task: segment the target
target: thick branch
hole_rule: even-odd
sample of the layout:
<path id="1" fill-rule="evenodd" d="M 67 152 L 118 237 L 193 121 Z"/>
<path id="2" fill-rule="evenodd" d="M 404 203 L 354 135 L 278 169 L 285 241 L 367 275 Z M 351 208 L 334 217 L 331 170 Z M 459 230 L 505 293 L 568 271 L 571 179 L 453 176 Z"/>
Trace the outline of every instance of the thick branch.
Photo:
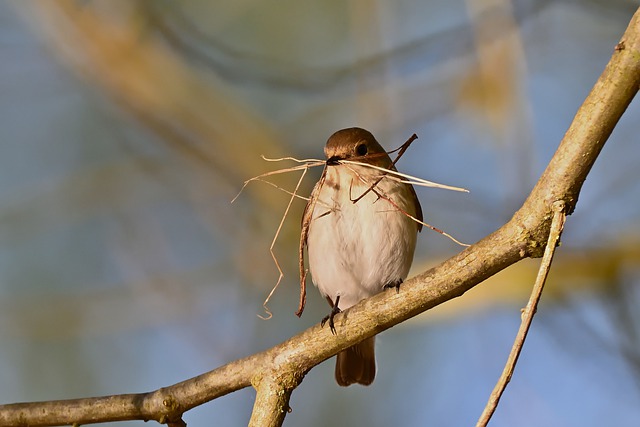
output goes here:
<path id="1" fill-rule="evenodd" d="M 634 16 L 611 60 L 579 111 L 547 169 L 522 207 L 506 225 L 449 260 L 405 282 L 400 292 L 384 292 L 366 300 L 336 316 L 337 336 L 317 325 L 268 350 L 234 362 L 189 380 L 149 393 L 38 403 L 0 405 L 0 426 L 23 425 L 38 426 L 138 419 L 165 422 L 178 422 L 182 413 L 203 403 L 255 383 L 261 400 L 284 410 L 288 400 L 288 394 L 311 368 L 346 348 L 463 293 L 490 276 L 525 257 L 540 256 L 547 240 L 554 201 L 565 201 L 569 213 L 574 209 L 582 185 L 606 140 L 640 86 L 640 9 Z M 287 392 L 286 400 L 270 398 L 263 388 Z M 276 420 L 280 424 L 283 417 Z"/>

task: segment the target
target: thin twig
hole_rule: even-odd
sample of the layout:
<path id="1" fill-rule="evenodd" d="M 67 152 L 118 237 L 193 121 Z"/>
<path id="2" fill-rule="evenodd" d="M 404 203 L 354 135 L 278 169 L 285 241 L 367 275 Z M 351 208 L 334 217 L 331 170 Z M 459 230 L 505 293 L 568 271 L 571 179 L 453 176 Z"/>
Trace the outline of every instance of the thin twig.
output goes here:
<path id="1" fill-rule="evenodd" d="M 278 158 L 269 158 L 264 155 L 260 155 L 262 159 L 269 162 L 292 161 L 299 163 L 305 163 L 311 166 L 320 165 L 324 164 L 325 162 L 324 160 L 316 159 L 298 159 L 294 157 L 289 156 Z"/>
<path id="2" fill-rule="evenodd" d="M 257 178 L 256 181 L 263 182 L 270 185 L 275 188 L 289 195 L 302 200 L 307 201 L 309 200 L 309 197 L 307 197 L 300 195 L 281 187 L 278 185 L 272 182 L 265 179 L 259 178 Z"/>
<path id="3" fill-rule="evenodd" d="M 317 161 L 312 159 L 312 161 L 301 165 L 295 166 L 288 168 L 271 171 L 262 174 L 249 179 L 244 182 L 242 187 L 238 193 L 231 201 L 232 204 L 242 193 L 249 183 L 256 181 L 266 181 L 262 178 L 288 172 L 302 170 L 306 170 L 310 167 L 324 165 L 324 161 Z M 263 156 L 263 160 L 264 159 L 268 161 L 278 161 L 282 159 L 268 159 Z M 284 158 L 281 160 L 289 160 L 289 158 Z M 300 163 L 305 162 L 303 161 L 299 161 Z"/>
<path id="4" fill-rule="evenodd" d="M 429 224 L 424 221 L 419 219 L 407 212 L 402 209 L 390 198 L 388 196 L 379 194 L 376 192 L 377 195 L 386 200 L 390 203 L 399 211 L 403 214 L 411 219 L 415 222 L 421 225 L 425 226 L 433 231 L 438 233 L 446 237 L 455 243 L 461 246 L 465 247 L 469 247 L 471 245 L 458 240 L 451 235 L 436 227 Z"/>
<path id="5" fill-rule="evenodd" d="M 373 184 L 377 184 L 381 178 L 393 179 L 399 182 L 427 187 L 444 189 L 454 191 L 470 193 L 466 188 L 451 186 L 430 181 L 410 175 L 402 173 L 396 170 L 381 167 L 372 164 L 349 160 L 340 160 L 339 163 L 342 164 L 356 165 L 378 170 L 384 172 L 385 175 L 379 178 L 380 179 Z M 397 177 L 407 178 L 403 180 Z"/>
<path id="6" fill-rule="evenodd" d="M 390 168 L 381 168 L 384 170 L 389 170 L 396 171 L 395 165 L 400 158 L 401 158 L 404 153 L 414 140 L 418 138 L 415 132 L 402 146 L 392 152 L 399 151 L 395 158 L 392 162 Z M 384 172 L 370 187 L 370 188 L 357 198 L 358 199 L 353 200 L 353 203 L 357 203 L 361 199 L 370 191 L 385 177 L 388 172 Z"/>
<path id="7" fill-rule="evenodd" d="M 500 399 L 507 385 L 510 381 L 534 316 L 547 278 L 553 257 L 563 229 L 566 217 L 564 201 L 557 201 L 553 206 L 554 214 L 547 243 L 538 273 L 528 302 L 522 314 L 522 321 L 507 361 L 502 373 L 475 427 L 486 427 L 496 409 Z"/>
<path id="8" fill-rule="evenodd" d="M 375 186 L 381 181 L 379 179 L 366 190 L 364 194 L 371 191 L 378 197 L 390 203 L 395 209 L 415 222 L 432 230 L 448 238 L 455 243 L 464 247 L 468 247 L 471 246 L 458 240 L 449 234 L 438 228 L 433 226 L 418 218 L 403 209 L 390 197 L 382 191 L 382 189 Z M 370 183 L 357 171 L 353 168 L 347 166 L 351 172 L 353 172 L 359 180 L 366 185 Z M 361 199 L 362 195 L 353 200 L 354 203 Z M 364 166 L 372 166 L 362 163 L 355 163 Z M 382 177 L 388 179 L 393 177 L 386 175 Z M 353 162 L 349 162 L 349 164 L 354 164 Z M 388 170 L 393 173 L 395 171 Z"/>

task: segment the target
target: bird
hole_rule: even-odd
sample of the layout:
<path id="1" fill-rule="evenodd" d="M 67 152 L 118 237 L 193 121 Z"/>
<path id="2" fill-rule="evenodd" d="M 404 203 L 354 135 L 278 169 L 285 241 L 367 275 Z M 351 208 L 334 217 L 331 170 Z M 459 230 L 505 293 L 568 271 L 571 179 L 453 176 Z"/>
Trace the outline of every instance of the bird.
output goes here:
<path id="1" fill-rule="evenodd" d="M 395 166 L 388 154 L 371 133 L 363 128 L 353 127 L 337 131 L 329 137 L 324 149 L 326 158 L 325 170 L 313 190 L 305 209 L 303 220 L 308 219 L 306 245 L 312 281 L 331 306 L 330 315 L 323 319 L 322 325 L 327 321 L 335 334 L 334 315 L 388 288 L 399 290 L 400 285 L 407 276 L 413 259 L 418 233 L 422 228 L 423 213 L 413 185 L 393 179 L 387 170 L 396 171 Z M 340 387 L 353 384 L 370 385 L 376 376 L 375 339 L 374 335 L 338 353 L 336 359 L 335 378 Z M 359 162 L 366 165 L 358 165 L 350 162 Z"/>

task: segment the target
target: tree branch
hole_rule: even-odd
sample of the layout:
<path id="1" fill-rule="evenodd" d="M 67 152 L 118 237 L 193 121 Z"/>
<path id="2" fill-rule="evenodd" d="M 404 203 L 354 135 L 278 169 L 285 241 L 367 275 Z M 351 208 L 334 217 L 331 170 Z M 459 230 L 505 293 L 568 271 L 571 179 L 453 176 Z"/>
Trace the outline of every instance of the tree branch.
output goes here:
<path id="1" fill-rule="evenodd" d="M 285 381 L 279 380 L 275 374 L 268 376 L 262 376 L 259 380 L 254 382 L 254 386 L 257 392 L 256 399 L 254 403 L 254 409 L 249 423 L 249 427 L 276 427 L 282 425 L 286 414 L 290 411 L 289 404 L 289 400 L 292 392 L 302 379 L 300 375 L 299 380 L 287 386 Z"/>
<path id="2" fill-rule="evenodd" d="M 521 324 L 517 334 L 506 364 L 500 377 L 495 387 L 490 396 L 489 400 L 478 421 L 475 427 L 485 427 L 490 420 L 496 409 L 500 399 L 507 385 L 511 379 L 518 359 L 538 306 L 547 277 L 550 270 L 552 260 L 562 232 L 566 218 L 564 202 L 560 201 L 554 203 L 554 215 L 551 225 L 551 229 L 541 264 L 527 305 L 523 311 Z"/>
<path id="3" fill-rule="evenodd" d="M 568 214 L 573 211 L 582 185 L 605 142 L 640 86 L 640 8 L 635 14 L 607 66 L 579 111 L 544 173 L 520 210 L 500 229 L 445 262 L 406 281 L 399 292 L 382 292 L 335 316 L 337 335 L 317 325 L 268 350 L 228 364 L 210 372 L 171 386 L 147 393 L 70 400 L 0 405 L 0 426 L 24 425 L 43 426 L 128 420 L 154 420 L 165 423 L 180 423 L 183 412 L 206 402 L 252 384 L 259 390 L 254 411 L 271 411 L 270 425 L 282 424 L 290 393 L 310 369 L 344 349 L 448 300 L 457 297 L 487 278 L 523 258 L 541 256 L 548 238 L 554 202 L 565 202 Z M 265 419 L 254 413 L 252 423 Z M 284 393 L 281 398 L 270 393 Z"/>

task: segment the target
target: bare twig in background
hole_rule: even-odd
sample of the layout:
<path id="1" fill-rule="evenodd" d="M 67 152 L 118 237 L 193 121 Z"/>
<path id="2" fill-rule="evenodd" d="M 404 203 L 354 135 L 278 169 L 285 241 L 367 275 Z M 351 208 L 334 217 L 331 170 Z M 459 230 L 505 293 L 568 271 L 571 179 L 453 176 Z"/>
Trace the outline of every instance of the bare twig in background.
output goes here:
<path id="1" fill-rule="evenodd" d="M 535 187 L 523 205 L 503 227 L 445 262 L 406 281 L 401 293 L 385 292 L 365 300 L 335 317 L 335 321 L 339 326 L 337 336 L 317 325 L 268 350 L 230 363 L 212 371 L 174 385 L 151 392 L 61 401 L 21 403 L 0 406 L 0 426 L 20 425 L 43 426 L 129 420 L 154 420 L 167 423 L 180 423 L 182 415 L 191 408 L 253 384 L 260 392 L 254 410 L 270 415 L 269 425 L 282 424 L 289 394 L 314 366 L 350 346 L 446 301 L 462 295 L 480 282 L 523 258 L 541 256 L 549 235 L 555 203 L 565 202 L 567 215 L 574 210 L 583 183 L 606 141 L 640 86 L 640 9 L 638 9 L 612 58 L 578 112 L 558 149 Z M 253 420 L 261 420 L 256 413 Z"/>
<path id="2" fill-rule="evenodd" d="M 559 201 L 554 204 L 554 213 L 549 236 L 539 270 L 528 302 L 522 314 L 522 320 L 506 364 L 502 373 L 495 387 L 490 396 L 489 400 L 482 413 L 476 427 L 486 427 L 496 409 L 500 399 L 507 385 L 511 379 L 518 359 L 538 306 L 551 265 L 552 260 L 564 226 L 566 215 L 564 211 L 565 205 L 564 201 Z"/>
<path id="3" fill-rule="evenodd" d="M 131 114 L 150 129 L 163 136 L 161 140 L 186 157 L 204 162 L 207 169 L 219 171 L 219 179 L 212 181 L 229 186 L 257 169 L 259 160 L 257 156 L 247 155 L 246 149 L 239 149 L 238 140 L 251 141 L 255 153 L 276 153 L 281 151 L 281 140 L 267 122 L 256 114 L 249 106 L 232 96 L 222 82 L 213 75 L 206 79 L 189 69 L 175 53 L 165 45 L 143 36 L 144 28 L 139 25 L 120 25 L 117 20 L 101 14 L 96 4 L 89 2 L 81 5 L 69 0 L 61 0 L 56 2 L 26 4 L 16 3 L 17 9 L 39 31 L 44 32 L 44 38 L 54 54 L 61 57 L 71 70 L 99 87 L 120 107 Z M 266 207 L 277 209 L 272 198 L 255 191 L 254 196 Z"/>

